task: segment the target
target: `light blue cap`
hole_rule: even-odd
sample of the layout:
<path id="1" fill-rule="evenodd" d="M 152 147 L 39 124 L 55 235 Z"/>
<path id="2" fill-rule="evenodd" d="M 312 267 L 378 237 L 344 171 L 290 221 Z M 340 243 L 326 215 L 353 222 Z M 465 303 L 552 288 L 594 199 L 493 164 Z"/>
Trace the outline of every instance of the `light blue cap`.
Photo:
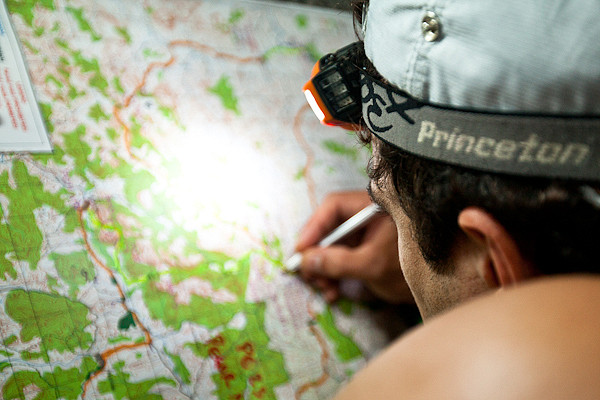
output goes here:
<path id="1" fill-rule="evenodd" d="M 365 50 L 367 56 L 385 79 L 417 99 L 429 103 L 453 107 L 498 112 L 523 112 L 549 114 L 600 115 L 600 0 L 435 0 L 419 2 L 412 0 L 371 0 L 366 16 L 365 35 Z"/>

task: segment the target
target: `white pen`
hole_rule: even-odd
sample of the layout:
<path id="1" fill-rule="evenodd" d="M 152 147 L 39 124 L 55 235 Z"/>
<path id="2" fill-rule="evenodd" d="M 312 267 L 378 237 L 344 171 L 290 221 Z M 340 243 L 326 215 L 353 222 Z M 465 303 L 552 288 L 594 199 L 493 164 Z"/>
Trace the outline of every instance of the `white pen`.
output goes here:
<path id="1" fill-rule="evenodd" d="M 382 210 L 377 204 L 372 203 L 347 220 L 335 229 L 317 244 L 321 247 L 325 247 L 334 243 L 365 225 L 370 220 Z M 287 261 L 285 265 L 287 272 L 293 272 L 297 271 L 302 261 L 302 253 L 294 253 Z"/>

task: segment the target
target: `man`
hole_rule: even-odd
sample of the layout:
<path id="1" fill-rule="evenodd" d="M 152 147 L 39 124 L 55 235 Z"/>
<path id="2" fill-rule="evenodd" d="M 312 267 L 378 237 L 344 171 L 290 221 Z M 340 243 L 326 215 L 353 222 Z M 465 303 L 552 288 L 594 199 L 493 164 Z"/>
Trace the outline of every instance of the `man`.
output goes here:
<path id="1" fill-rule="evenodd" d="M 371 197 L 392 217 L 397 232 L 397 250 L 390 245 L 395 239 L 390 221 L 383 218 L 368 227 L 352 247 L 338 245 L 323 249 L 314 246 L 330 229 L 368 203 L 366 194 L 357 192 L 329 197 L 306 225 L 296 246 L 304 255 L 300 272 L 332 301 L 339 297 L 338 281 L 347 277 L 362 279 L 373 292 L 386 300 L 398 302 L 409 298 L 408 286 L 426 324 L 414 333 L 418 338 L 455 331 L 468 321 L 477 325 L 486 311 L 474 312 L 471 321 L 458 306 L 479 296 L 482 309 L 492 313 L 505 302 L 487 301 L 479 295 L 519 285 L 500 297 L 529 299 L 542 313 L 551 311 L 541 301 L 544 290 L 530 289 L 541 295 L 530 297 L 527 282 L 538 283 L 565 299 L 578 288 L 591 294 L 598 289 L 598 280 L 590 277 L 571 280 L 564 284 L 544 286 L 546 276 L 600 271 L 596 251 L 600 230 L 600 157 L 600 47 L 598 43 L 600 3 L 584 1 L 462 0 L 417 3 L 405 0 L 376 0 L 357 4 L 357 23 L 364 28 L 364 58 L 360 54 L 362 115 L 367 131 L 363 138 L 374 146 L 369 168 Z M 503 325 L 516 334 L 535 313 L 531 311 L 505 320 Z M 437 315 L 449 324 L 427 325 L 430 318 Z M 578 310 L 574 304 L 559 310 L 561 315 Z M 448 351 L 449 345 L 437 342 L 431 348 Z M 397 251 L 402 274 L 397 273 L 398 263 L 389 255 Z M 465 355 L 477 354 L 466 342 Z M 549 375 L 540 374 L 532 381 L 547 379 Z M 589 333 L 577 339 L 584 342 L 590 338 Z M 482 365 L 493 362 L 486 356 Z M 599 301 L 591 303 L 598 312 Z M 368 371 L 385 371 L 371 366 Z"/>

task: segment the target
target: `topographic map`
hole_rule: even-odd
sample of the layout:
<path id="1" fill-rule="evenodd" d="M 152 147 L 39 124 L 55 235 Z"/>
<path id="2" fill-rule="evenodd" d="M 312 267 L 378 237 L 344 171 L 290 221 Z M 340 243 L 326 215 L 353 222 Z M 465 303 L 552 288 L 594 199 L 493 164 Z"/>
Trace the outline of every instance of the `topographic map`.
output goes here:
<path id="1" fill-rule="evenodd" d="M 367 180 L 364 170 L 368 154 L 347 131 L 322 127 L 305 104 L 301 88 L 317 58 L 354 40 L 350 14 L 248 1 L 7 0 L 7 4 L 26 59 L 53 148 L 53 154 L 0 153 L 0 396 L 4 399 L 317 399 L 328 398 L 390 340 L 372 306 L 346 301 L 331 306 L 296 276 L 283 272 L 283 262 L 291 255 L 297 233 L 327 191 L 365 187 Z"/>

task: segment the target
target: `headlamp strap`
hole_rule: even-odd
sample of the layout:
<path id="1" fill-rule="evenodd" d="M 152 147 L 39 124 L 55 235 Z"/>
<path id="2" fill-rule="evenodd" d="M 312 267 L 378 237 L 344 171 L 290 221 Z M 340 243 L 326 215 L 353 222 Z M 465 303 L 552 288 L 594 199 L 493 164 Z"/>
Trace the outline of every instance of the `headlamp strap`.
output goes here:
<path id="1" fill-rule="evenodd" d="M 410 153 L 430 159 L 480 170 L 526 176 L 551 177 L 591 180 L 600 180 L 600 117 L 558 116 L 523 114 L 501 114 L 449 108 L 423 103 L 361 71 L 362 115 L 369 129 L 382 140 Z"/>

